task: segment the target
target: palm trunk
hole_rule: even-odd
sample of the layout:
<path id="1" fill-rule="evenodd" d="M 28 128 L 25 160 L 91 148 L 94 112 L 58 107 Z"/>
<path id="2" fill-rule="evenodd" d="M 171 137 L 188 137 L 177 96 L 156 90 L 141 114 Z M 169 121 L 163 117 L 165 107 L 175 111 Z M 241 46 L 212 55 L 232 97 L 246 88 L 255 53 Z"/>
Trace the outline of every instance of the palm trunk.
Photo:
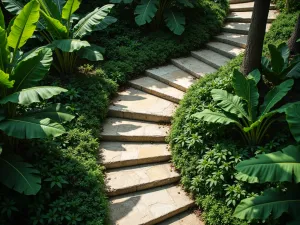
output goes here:
<path id="1" fill-rule="evenodd" d="M 295 29 L 291 37 L 288 42 L 288 45 L 290 50 L 293 55 L 298 54 L 300 53 L 300 42 L 298 42 L 296 41 L 300 39 L 300 16 L 299 14 L 298 18 L 295 28 Z"/>

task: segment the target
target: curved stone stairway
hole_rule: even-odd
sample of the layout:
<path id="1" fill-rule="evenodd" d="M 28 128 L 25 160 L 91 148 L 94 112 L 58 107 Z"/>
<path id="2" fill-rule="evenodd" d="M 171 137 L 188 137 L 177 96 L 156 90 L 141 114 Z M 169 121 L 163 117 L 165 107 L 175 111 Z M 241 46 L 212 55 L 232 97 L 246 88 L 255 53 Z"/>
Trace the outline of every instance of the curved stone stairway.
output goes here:
<path id="1" fill-rule="evenodd" d="M 130 87 L 119 93 L 109 108 L 109 115 L 103 127 L 101 148 L 102 162 L 106 168 L 106 178 L 110 200 L 111 225 L 150 225 L 154 224 L 167 225 L 203 225 L 199 218 L 190 210 L 195 203 L 181 188 L 178 184 L 180 177 L 179 173 L 175 171 L 170 162 L 171 154 L 165 141 L 169 131 L 172 115 L 186 91 L 194 82 L 207 74 L 214 72 L 244 50 L 246 43 L 253 6 L 253 2 L 248 0 L 231 0 L 230 9 L 231 11 L 221 34 L 215 37 L 213 41 L 206 44 L 206 48 L 198 51 L 192 51 L 191 56 L 171 60 L 172 64 L 147 70 L 145 76 L 129 81 Z M 273 21 L 277 14 L 272 5 L 269 15 L 269 22 Z"/>

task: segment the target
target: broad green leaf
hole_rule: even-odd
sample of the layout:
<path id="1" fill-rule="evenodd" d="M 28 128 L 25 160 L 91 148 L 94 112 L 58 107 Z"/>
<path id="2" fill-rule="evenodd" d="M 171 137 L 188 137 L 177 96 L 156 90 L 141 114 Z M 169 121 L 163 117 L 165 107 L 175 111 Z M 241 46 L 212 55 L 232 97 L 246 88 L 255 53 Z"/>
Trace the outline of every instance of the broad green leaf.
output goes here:
<path id="1" fill-rule="evenodd" d="M 18 49 L 22 47 L 26 42 L 33 34 L 36 28 L 36 23 L 38 22 L 39 18 L 39 12 L 40 8 L 38 2 L 34 0 L 33 0 L 26 4 L 20 13 L 15 19 L 8 37 L 8 45 L 14 49 Z"/>
<path id="2" fill-rule="evenodd" d="M 61 50 L 64 52 L 72 52 L 80 50 L 81 48 L 90 46 L 90 44 L 86 41 L 82 41 L 78 39 L 65 39 L 61 40 L 56 40 L 52 42 L 52 46 Z"/>
<path id="3" fill-rule="evenodd" d="M 59 87 L 49 86 L 38 86 L 40 87 L 35 87 L 21 90 L 5 97 L 0 100 L 0 104 L 5 104 L 9 102 L 15 103 L 23 105 L 28 105 L 35 102 L 39 102 L 42 100 L 50 99 L 50 98 L 63 92 L 67 92 L 67 90 Z"/>
<path id="4" fill-rule="evenodd" d="M 10 75 L 4 72 L 5 71 L 0 70 L 0 88 L 4 88 L 2 87 L 9 88 L 13 88 L 14 84 L 14 81 L 12 81 L 8 78 L 11 78 L 8 76 Z"/>
<path id="5" fill-rule="evenodd" d="M 110 25 L 118 21 L 117 20 L 117 19 L 113 17 L 109 16 L 106 16 L 104 19 L 93 28 L 95 32 L 96 31 L 100 31 L 105 29 Z"/>
<path id="6" fill-rule="evenodd" d="M 3 13 L 0 7 L 0 28 L 3 28 L 5 31 L 5 22 Z"/>
<path id="7" fill-rule="evenodd" d="M 290 145 L 282 150 L 273 153 L 265 154 L 257 155 L 259 156 L 240 162 L 235 168 L 240 172 L 237 176 L 238 179 L 244 181 L 252 183 L 254 177 L 258 179 L 253 182 L 263 183 L 270 182 L 293 182 L 300 183 L 300 146 L 294 146 Z"/>
<path id="8" fill-rule="evenodd" d="M 286 115 L 287 113 L 286 119 L 289 125 L 290 130 L 293 135 L 293 136 L 297 142 L 300 142 L 300 102 L 292 104 L 289 108 L 286 109 Z"/>
<path id="9" fill-rule="evenodd" d="M 284 58 L 282 56 L 280 51 L 274 45 L 270 44 L 268 46 L 270 53 L 271 57 L 271 61 L 272 69 L 274 72 L 278 74 L 282 72 L 284 68 L 285 63 L 284 62 Z"/>
<path id="10" fill-rule="evenodd" d="M 185 6 L 186 7 L 194 8 L 194 5 L 191 0 L 177 0 L 177 2 Z"/>
<path id="11" fill-rule="evenodd" d="M 88 14 L 78 22 L 74 28 L 73 37 L 73 38 L 77 38 L 79 39 L 86 35 L 91 33 L 97 26 L 100 22 L 102 22 L 109 12 L 110 12 L 114 5 L 113 4 L 109 4 L 100 8 L 96 8 L 95 10 Z"/>
<path id="12" fill-rule="evenodd" d="M 236 95 L 237 95 L 247 101 L 248 105 L 248 114 L 250 118 L 250 120 L 254 121 L 256 120 L 258 103 L 259 97 L 258 88 L 257 90 L 256 81 L 253 79 L 247 79 L 242 73 L 237 70 L 234 70 L 233 75 L 233 79 L 232 83 L 235 90 Z"/>
<path id="13" fill-rule="evenodd" d="M 38 193 L 41 188 L 41 179 L 39 175 L 39 171 L 33 168 L 31 164 L 24 162 L 20 156 L 11 153 L 9 154 L 0 154 L 0 182 L 9 188 L 14 190 L 22 194 L 29 195 L 34 195 Z"/>
<path id="14" fill-rule="evenodd" d="M 278 52 L 280 52 L 285 64 L 288 64 L 290 53 L 290 51 L 288 45 L 285 43 L 283 43 L 279 45 L 277 49 L 280 51 Z"/>
<path id="15" fill-rule="evenodd" d="M 298 63 L 288 72 L 286 76 L 290 78 L 297 79 L 299 79 L 300 77 L 300 62 Z"/>
<path id="16" fill-rule="evenodd" d="M 52 122 L 49 118 L 41 119 L 30 117 L 23 116 L 23 117 L 8 118 L 0 122 L 0 130 L 2 130 L 6 135 L 21 139 L 25 139 L 44 138 L 51 136 L 56 137 L 61 135 L 65 133 L 65 131 L 64 127 L 60 124 L 56 122 Z"/>
<path id="17" fill-rule="evenodd" d="M 236 118 L 232 117 L 229 116 L 222 113 L 217 112 L 213 112 L 210 110 L 205 109 L 204 111 L 197 113 L 193 114 L 193 117 L 195 117 L 204 121 L 214 123 L 218 123 L 226 125 L 232 123 L 240 124 Z"/>
<path id="18" fill-rule="evenodd" d="M 61 20 L 61 12 L 59 10 L 58 6 L 51 0 L 38 0 L 39 4 L 40 3 L 42 11 L 46 12 L 47 15 L 52 18 L 57 20 Z"/>
<path id="19" fill-rule="evenodd" d="M 185 29 L 184 24 L 185 26 L 185 17 L 183 13 L 181 12 L 175 12 L 171 10 L 167 10 L 164 14 L 165 21 L 167 26 L 173 33 L 177 35 L 181 35 L 184 31 Z"/>
<path id="20" fill-rule="evenodd" d="M 219 106 L 225 111 L 236 115 L 237 117 L 241 118 L 243 117 L 248 118 L 248 116 L 245 110 L 244 109 L 244 105 L 241 98 L 233 95 L 224 90 L 218 89 L 213 89 L 211 92 L 212 98 L 213 96 L 214 101 L 216 101 L 218 105 Z"/>
<path id="21" fill-rule="evenodd" d="M 246 77 L 249 79 L 253 79 L 255 81 L 256 85 L 258 84 L 261 78 L 261 75 L 259 70 L 257 69 L 253 70 L 255 71 L 250 72 L 250 74 Z"/>
<path id="22" fill-rule="evenodd" d="M 50 69 L 53 58 L 52 57 L 52 50 L 49 48 L 43 47 L 45 48 L 40 48 L 28 55 L 20 61 L 13 72 L 12 79 L 15 80 L 14 91 L 16 92 L 26 88 L 30 88 L 37 85 L 39 81 L 41 81 L 48 72 Z"/>
<path id="23" fill-rule="evenodd" d="M 73 13 L 78 10 L 81 3 L 81 0 L 68 0 L 64 7 L 63 6 L 62 13 L 62 18 L 68 21 L 69 21 Z"/>
<path id="24" fill-rule="evenodd" d="M 300 39 L 298 39 L 297 42 L 300 42 Z"/>
<path id="25" fill-rule="evenodd" d="M 114 4 L 118 4 L 122 2 L 122 0 L 110 0 L 109 2 Z"/>
<path id="26" fill-rule="evenodd" d="M 44 19 L 46 27 L 48 31 L 53 37 L 53 38 L 58 39 L 64 39 L 68 37 L 68 35 L 67 28 L 58 20 L 54 18 L 50 17 L 45 13 L 42 11 L 41 10 L 42 18 Z"/>
<path id="27" fill-rule="evenodd" d="M 136 15 L 135 20 L 137 24 L 138 25 L 140 26 L 151 22 L 156 13 L 158 8 L 159 0 L 142 0 L 140 5 L 137 6 L 134 13 Z"/>
<path id="28" fill-rule="evenodd" d="M 61 16 L 62 12 L 63 6 L 64 6 L 66 1 L 64 0 L 53 0 L 54 3 L 57 7 Z"/>
<path id="29" fill-rule="evenodd" d="M 278 86 L 274 87 L 273 89 L 268 92 L 264 99 L 264 103 L 261 105 L 260 110 L 260 115 L 263 115 L 271 110 L 283 97 L 287 95 L 288 92 L 292 89 L 294 82 L 294 80 L 290 79 L 283 82 Z"/>
<path id="30" fill-rule="evenodd" d="M 0 26 L 0 69 L 5 71 L 7 67 L 9 61 L 9 57 L 10 53 L 8 49 L 7 40 L 7 36 L 6 31 L 2 28 Z"/>
<path id="31" fill-rule="evenodd" d="M 238 218 L 243 219 L 249 220 L 258 219 L 264 220 L 271 216 L 275 219 L 280 217 L 284 212 L 289 212 L 295 215 L 297 211 L 300 212 L 300 192 L 292 189 L 285 192 L 278 190 L 271 189 L 264 192 L 263 195 L 249 198 L 241 201 L 241 203 L 237 206 L 233 215 Z"/>
<path id="32" fill-rule="evenodd" d="M 25 6 L 20 2 L 22 1 L 16 0 L 2 0 L 2 2 L 6 10 L 15 15 L 20 13 L 19 12 L 23 9 L 22 8 Z"/>
<path id="33" fill-rule="evenodd" d="M 104 53 L 104 49 L 101 47 L 92 44 L 91 46 L 85 47 L 80 49 L 78 53 L 78 56 L 82 58 L 85 58 L 91 61 L 98 61 L 103 60 L 103 56 L 102 53 Z"/>

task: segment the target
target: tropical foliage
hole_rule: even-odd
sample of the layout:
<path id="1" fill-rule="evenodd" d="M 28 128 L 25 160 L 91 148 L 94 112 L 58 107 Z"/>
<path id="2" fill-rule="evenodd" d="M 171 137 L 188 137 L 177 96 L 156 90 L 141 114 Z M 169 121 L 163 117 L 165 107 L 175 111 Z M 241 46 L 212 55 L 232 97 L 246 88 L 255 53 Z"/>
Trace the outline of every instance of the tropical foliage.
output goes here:
<path id="1" fill-rule="evenodd" d="M 44 138 L 50 136 L 57 137 L 66 132 L 61 122 L 73 120 L 73 116 L 67 113 L 65 109 L 59 104 L 40 110 L 34 109 L 30 111 L 23 112 L 20 110 L 21 106 L 28 106 L 33 103 L 37 103 L 50 98 L 68 90 L 59 87 L 49 86 L 37 86 L 49 71 L 52 61 L 52 50 L 48 47 L 41 47 L 33 50 L 27 53 L 22 53 L 21 49 L 34 32 L 39 18 L 40 5 L 36 0 L 32 0 L 27 4 L 24 7 L 15 18 L 7 29 L 6 28 L 3 16 L 0 16 L 0 84 L 1 88 L 0 99 L 0 135 L 3 146 L 1 147 L 0 166 L 0 182 L 10 188 L 27 195 L 32 195 L 37 193 L 41 186 L 37 170 L 33 168 L 30 164 L 23 162 L 22 158 L 14 153 L 20 147 L 17 139 L 25 139 Z M 0 15 L 4 14 L 0 10 Z"/>

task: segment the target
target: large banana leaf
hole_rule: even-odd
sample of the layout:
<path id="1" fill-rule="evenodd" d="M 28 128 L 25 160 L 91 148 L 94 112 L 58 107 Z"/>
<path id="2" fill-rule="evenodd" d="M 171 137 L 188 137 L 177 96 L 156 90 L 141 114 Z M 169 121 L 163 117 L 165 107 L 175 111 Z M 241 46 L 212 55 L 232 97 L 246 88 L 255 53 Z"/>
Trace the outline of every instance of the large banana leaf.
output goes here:
<path id="1" fill-rule="evenodd" d="M 4 71 L 0 70 L 0 87 L 3 88 L 3 87 L 8 88 L 13 88 L 14 85 L 14 81 L 11 81 L 9 78 L 9 74 L 5 73 Z"/>
<path id="2" fill-rule="evenodd" d="M 3 13 L 0 7 L 0 28 L 6 29 L 5 28 L 5 22 Z"/>
<path id="3" fill-rule="evenodd" d="M 110 25 L 118 21 L 117 20 L 117 19 L 113 17 L 109 16 L 106 16 L 104 19 L 93 28 L 95 32 L 96 31 L 100 31 L 105 29 Z"/>
<path id="4" fill-rule="evenodd" d="M 77 10 L 78 10 L 81 3 L 81 0 L 68 0 L 64 7 L 63 6 L 62 13 L 62 18 L 68 21 L 70 21 L 70 19 L 73 13 Z"/>
<path id="5" fill-rule="evenodd" d="M 181 12 L 177 12 L 170 10 L 166 10 L 166 11 L 164 14 L 165 22 L 167 26 L 173 33 L 177 35 L 181 35 L 184 31 L 185 29 L 184 24 L 185 26 L 185 17 L 183 13 Z"/>
<path id="6" fill-rule="evenodd" d="M 0 69 L 5 71 L 9 61 L 9 57 L 10 53 L 8 49 L 7 40 L 7 35 L 5 30 L 1 27 L 0 28 Z"/>
<path id="7" fill-rule="evenodd" d="M 284 58 L 282 56 L 280 51 L 274 45 L 270 44 L 268 46 L 271 57 L 271 61 L 272 69 L 276 74 L 280 74 L 283 71 L 285 63 L 284 62 Z"/>
<path id="8" fill-rule="evenodd" d="M 56 40 L 52 42 L 52 46 L 61 50 L 64 52 L 72 52 L 80 50 L 80 49 L 85 47 L 89 47 L 91 45 L 86 41 L 82 41 L 78 39 L 64 39 L 62 40 Z"/>
<path id="9" fill-rule="evenodd" d="M 299 190 L 289 189 L 285 192 L 278 190 L 271 189 L 264 192 L 263 195 L 249 198 L 242 200 L 235 210 L 234 215 L 235 217 L 248 220 L 257 219 L 265 220 L 270 216 L 275 219 L 280 217 L 284 212 L 289 212 L 296 217 L 300 210 L 300 194 Z"/>
<path id="10" fill-rule="evenodd" d="M 218 89 L 213 89 L 211 92 L 213 98 L 217 103 L 224 111 L 234 114 L 240 118 L 244 117 L 247 118 L 249 117 L 244 109 L 244 105 L 241 98 L 233 95 L 224 90 Z"/>
<path id="11" fill-rule="evenodd" d="M 79 57 L 89 59 L 87 60 L 94 61 L 98 61 L 103 60 L 103 56 L 102 53 L 104 53 L 104 49 L 102 47 L 95 45 L 91 44 L 93 45 L 86 47 L 79 50 L 78 55 Z"/>
<path id="12" fill-rule="evenodd" d="M 121 3 L 122 1 L 126 4 L 129 4 L 133 2 L 133 0 L 111 0 L 108 2 L 113 3 Z"/>
<path id="13" fill-rule="evenodd" d="M 59 10 L 58 6 L 51 0 L 38 0 L 39 4 L 40 2 L 41 8 L 42 10 L 46 12 L 47 15 L 57 20 L 61 20 L 61 12 Z"/>
<path id="14" fill-rule="evenodd" d="M 135 18 L 136 23 L 140 26 L 151 22 L 156 13 L 158 8 L 159 0 L 142 0 L 140 5 L 137 6 L 135 10 L 134 14 L 137 15 Z"/>
<path id="15" fill-rule="evenodd" d="M 226 115 L 222 113 L 216 112 L 210 111 L 212 110 L 205 109 L 204 111 L 193 114 L 193 117 L 195 117 L 199 119 L 203 120 L 207 122 L 216 123 L 224 124 L 226 125 L 232 123 L 234 123 L 239 124 L 239 123 L 238 119 L 233 117 L 233 116 Z"/>
<path id="16" fill-rule="evenodd" d="M 23 105 L 28 105 L 35 102 L 39 102 L 42 100 L 50 99 L 50 98 L 63 92 L 67 92 L 67 90 L 59 87 L 49 86 L 38 86 L 40 87 L 35 87 L 21 90 L 5 97 L 0 100 L 0 104 L 5 104 L 9 102 L 15 103 Z"/>
<path id="17" fill-rule="evenodd" d="M 286 76 L 290 78 L 297 79 L 299 79 L 300 77 L 300 62 L 298 63 L 288 72 Z"/>
<path id="18" fill-rule="evenodd" d="M 2 2 L 6 10 L 7 10 L 11 13 L 15 15 L 15 14 L 19 14 L 19 13 L 22 9 L 25 6 L 20 2 L 22 1 L 16 0 L 2 0 Z"/>
<path id="19" fill-rule="evenodd" d="M 30 88 L 37 85 L 39 81 L 41 81 L 50 69 L 53 58 L 52 57 L 52 50 L 49 48 L 43 47 L 45 48 L 40 48 L 35 51 L 34 51 L 26 57 L 21 60 L 18 64 L 13 72 L 12 79 L 15 80 L 14 91 L 17 92 L 21 90 L 26 88 Z"/>
<path id="20" fill-rule="evenodd" d="M 300 183 L 300 146 L 294 146 L 290 145 L 282 150 L 272 153 L 267 154 L 263 154 L 251 159 L 240 162 L 236 167 L 239 172 L 237 178 L 243 181 L 253 183 L 260 182 L 258 183 L 273 182 L 286 182 L 284 181 L 293 182 Z"/>
<path id="21" fill-rule="evenodd" d="M 97 8 L 93 11 L 88 14 L 78 22 L 74 28 L 73 37 L 73 38 L 77 38 L 79 39 L 86 35 L 91 33 L 97 26 L 100 22 L 104 20 L 104 19 L 111 10 L 114 5 L 113 4 L 109 4 L 99 8 Z"/>
<path id="22" fill-rule="evenodd" d="M 57 7 L 60 14 L 61 16 L 63 7 L 64 6 L 66 1 L 64 0 L 53 0 L 54 3 Z"/>
<path id="23" fill-rule="evenodd" d="M 24 116 L 22 117 L 8 118 L 0 122 L 0 130 L 2 130 L 6 135 L 21 139 L 25 139 L 44 138 L 51 136 L 56 137 L 61 135 L 65 133 L 65 131 L 64 127 L 60 124 L 56 122 L 52 122 L 49 118 L 41 119 L 36 118 L 28 116 Z"/>
<path id="24" fill-rule="evenodd" d="M 36 28 L 36 23 L 38 22 L 39 18 L 39 12 L 40 8 L 38 2 L 34 0 L 33 0 L 26 4 L 20 13 L 15 19 L 8 37 L 8 45 L 14 49 L 18 49 L 22 47 L 26 42 L 33 34 Z"/>
<path id="25" fill-rule="evenodd" d="M 31 164 L 24 162 L 20 156 L 11 153 L 9 154 L 4 154 L 0 155 L 0 182 L 9 188 L 14 190 L 22 194 L 29 195 L 34 195 L 38 193 L 41 188 L 41 179 L 39 176 L 39 171 L 33 168 Z"/>
<path id="26" fill-rule="evenodd" d="M 271 108 L 275 106 L 292 88 L 294 83 L 294 80 L 290 79 L 283 82 L 278 86 L 274 87 L 271 91 L 268 92 L 264 99 L 264 103 L 261 105 L 260 110 L 260 114 L 263 115 L 271 110 Z"/>
<path id="27" fill-rule="evenodd" d="M 194 8 L 194 3 L 196 2 L 189 0 L 178 0 L 176 1 L 186 7 Z"/>
<path id="28" fill-rule="evenodd" d="M 254 70 L 248 74 L 247 79 L 253 79 L 255 81 L 256 85 L 258 84 L 261 79 L 261 75 L 259 70 L 257 69 Z"/>
<path id="29" fill-rule="evenodd" d="M 283 58 L 284 62 L 284 64 L 288 64 L 290 53 L 290 51 L 288 46 L 285 42 L 281 44 L 280 44 L 277 48 L 280 53 L 282 58 Z"/>
<path id="30" fill-rule="evenodd" d="M 242 73 L 237 70 L 234 70 L 233 75 L 233 81 L 232 81 L 235 92 L 237 95 L 247 101 L 248 105 L 248 112 L 249 116 L 252 121 L 255 121 L 257 115 L 257 111 L 259 96 L 258 90 L 256 85 L 256 81 L 253 79 L 247 79 Z"/>
<path id="31" fill-rule="evenodd" d="M 58 39 L 64 39 L 68 37 L 68 35 L 67 28 L 58 20 L 47 15 L 45 12 L 41 11 L 42 17 L 45 23 L 46 27 L 48 31 L 51 35 L 53 38 Z"/>
<path id="32" fill-rule="evenodd" d="M 289 125 L 290 130 L 294 137 L 297 142 L 300 142 L 300 103 L 294 103 L 291 107 L 287 108 L 286 113 L 287 114 L 286 118 Z"/>

